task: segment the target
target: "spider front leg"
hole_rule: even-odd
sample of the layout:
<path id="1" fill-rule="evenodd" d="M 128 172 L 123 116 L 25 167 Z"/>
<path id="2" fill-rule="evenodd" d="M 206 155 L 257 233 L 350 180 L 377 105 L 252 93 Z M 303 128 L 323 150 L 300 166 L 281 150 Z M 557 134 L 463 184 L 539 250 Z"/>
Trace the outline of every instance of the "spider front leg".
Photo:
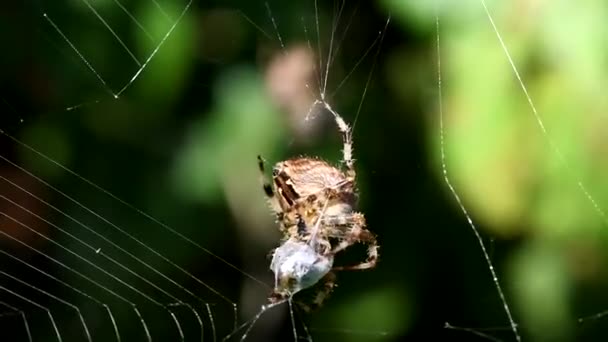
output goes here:
<path id="1" fill-rule="evenodd" d="M 355 178 L 354 159 L 352 158 L 353 150 L 352 135 L 350 127 L 339 114 L 332 109 L 326 102 L 323 102 L 325 109 L 332 113 L 339 130 L 343 136 L 343 161 L 347 167 L 347 176 L 353 179 Z"/>
<path id="2" fill-rule="evenodd" d="M 343 137 L 343 161 L 347 168 L 346 174 L 350 179 L 354 179 L 356 174 L 354 167 L 353 150 L 352 135 L 350 126 L 346 123 L 344 119 L 335 111 L 331 107 L 327 102 L 320 100 L 316 100 L 311 106 L 310 110 L 306 117 L 308 117 L 312 111 L 317 105 L 321 105 L 334 116 L 334 119 Z"/>
<path id="3" fill-rule="evenodd" d="M 264 160 L 259 154 L 257 157 L 258 162 L 258 166 L 260 174 L 260 183 L 262 184 L 263 190 L 271 207 L 271 209 L 275 212 L 278 217 L 279 221 L 281 220 L 281 216 L 283 212 L 279 202 L 273 190 L 272 184 L 269 181 L 265 174 Z"/>
<path id="4" fill-rule="evenodd" d="M 299 301 L 297 303 L 301 309 L 307 313 L 309 313 L 321 307 L 324 302 L 330 295 L 336 285 L 336 276 L 334 272 L 330 272 L 323 278 L 319 281 L 318 286 L 320 287 L 314 295 L 310 303 L 310 304 Z"/>
<path id="5" fill-rule="evenodd" d="M 336 271 L 349 270 L 360 270 L 372 268 L 376 266 L 378 259 L 378 247 L 375 235 L 365 228 L 365 220 L 362 214 L 358 213 L 354 213 L 351 218 L 349 223 L 351 228 L 343 233 L 344 237 L 337 246 L 332 249 L 331 253 L 334 255 L 352 245 L 356 243 L 363 243 L 368 245 L 368 256 L 366 261 L 357 265 L 347 266 L 338 266 L 331 269 Z"/>

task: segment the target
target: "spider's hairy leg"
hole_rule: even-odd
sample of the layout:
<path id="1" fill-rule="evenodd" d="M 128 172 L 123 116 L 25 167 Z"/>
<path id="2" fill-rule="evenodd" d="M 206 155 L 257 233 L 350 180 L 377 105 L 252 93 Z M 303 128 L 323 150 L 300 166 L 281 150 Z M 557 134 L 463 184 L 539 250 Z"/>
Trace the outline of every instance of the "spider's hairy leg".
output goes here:
<path id="1" fill-rule="evenodd" d="M 318 283 L 320 287 L 314 295 L 310 304 L 302 302 L 296 302 L 302 310 L 307 313 L 310 313 L 319 308 L 320 308 L 325 301 L 330 295 L 336 285 L 336 275 L 332 272 L 328 272 Z"/>
<path id="2" fill-rule="evenodd" d="M 334 255 L 341 251 L 358 242 L 368 244 L 368 256 L 366 261 L 357 265 L 347 266 L 340 266 L 332 268 L 336 271 L 347 270 L 360 270 L 372 268 L 376 266 L 378 259 L 378 247 L 375 235 L 365 228 L 365 222 L 362 214 L 356 213 L 352 216 L 353 220 L 351 228 L 344 233 L 345 237 L 331 252 Z"/>
<path id="3" fill-rule="evenodd" d="M 356 265 L 346 266 L 338 266 L 333 268 L 332 271 L 356 270 L 363 270 L 373 268 L 376 266 L 378 259 L 378 246 L 370 244 L 368 248 L 368 256 L 367 261 Z"/>
<path id="4" fill-rule="evenodd" d="M 319 308 L 323 303 L 329 296 L 333 290 L 336 284 L 336 276 L 334 272 L 330 272 L 320 281 L 323 285 L 322 289 L 317 293 L 312 303 Z"/>
<path id="5" fill-rule="evenodd" d="M 267 197 L 271 198 L 274 197 L 274 192 L 271 184 L 268 180 L 265 174 L 265 163 L 261 155 L 258 155 L 257 158 L 258 162 L 258 166 L 260 174 L 260 178 L 263 188 L 264 191 Z"/>
<path id="6" fill-rule="evenodd" d="M 347 167 L 346 173 L 349 178 L 354 179 L 355 175 L 354 163 L 353 154 L 353 148 L 351 128 L 337 112 L 333 110 L 327 102 L 323 102 L 324 108 L 333 114 L 334 118 L 339 130 L 343 136 L 343 161 Z"/>
<path id="7" fill-rule="evenodd" d="M 258 166 L 260 174 L 260 182 L 262 185 L 264 192 L 271 207 L 274 212 L 279 216 L 282 214 L 282 209 L 276 197 L 271 184 L 265 174 L 265 163 L 262 157 L 259 154 L 257 157 L 258 162 Z M 278 217 L 279 221 L 282 218 Z"/>
<path id="8" fill-rule="evenodd" d="M 343 161 L 347 167 L 346 175 L 351 179 L 354 179 L 356 174 L 354 166 L 353 151 L 352 135 L 350 126 L 346 122 L 326 101 L 322 100 L 316 100 L 311 106 L 309 112 L 306 117 L 307 119 L 313 110 L 317 105 L 320 105 L 334 116 L 334 119 L 343 137 Z"/>

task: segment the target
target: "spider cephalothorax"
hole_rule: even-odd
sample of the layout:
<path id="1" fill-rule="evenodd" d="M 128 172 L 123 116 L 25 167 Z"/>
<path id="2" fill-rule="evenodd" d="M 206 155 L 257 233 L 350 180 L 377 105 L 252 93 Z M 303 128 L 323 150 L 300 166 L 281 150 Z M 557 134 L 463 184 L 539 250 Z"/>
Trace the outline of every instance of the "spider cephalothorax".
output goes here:
<path id="1" fill-rule="evenodd" d="M 274 250 L 270 269 L 275 273 L 275 287 L 270 300 L 277 300 L 292 296 L 299 291 L 312 286 L 322 281 L 322 289 L 314 300 L 314 305 L 319 305 L 334 287 L 334 270 L 350 270 L 371 268 L 375 266 L 378 256 L 375 236 L 367 230 L 364 215 L 355 211 L 357 199 L 355 175 L 350 128 L 339 115 L 324 102 L 317 101 L 314 105 L 320 104 L 333 115 L 344 138 L 343 161 L 346 166 L 344 171 L 320 159 L 301 157 L 278 162 L 273 168 L 272 184 L 263 179 L 264 190 L 275 213 L 283 235 L 282 244 Z M 368 257 L 365 262 L 353 266 L 333 267 L 334 256 L 339 252 L 358 242 L 369 244 Z M 258 156 L 260 170 L 264 175 L 264 161 Z"/>

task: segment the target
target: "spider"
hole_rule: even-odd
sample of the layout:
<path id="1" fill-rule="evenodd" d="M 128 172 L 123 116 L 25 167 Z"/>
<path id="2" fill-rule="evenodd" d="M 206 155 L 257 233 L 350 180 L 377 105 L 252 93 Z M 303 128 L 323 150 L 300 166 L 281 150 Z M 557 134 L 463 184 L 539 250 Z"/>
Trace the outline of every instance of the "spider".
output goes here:
<path id="1" fill-rule="evenodd" d="M 343 137 L 343 162 L 346 167 L 343 171 L 318 158 L 298 157 L 279 162 L 273 166 L 272 185 L 265 176 L 264 160 L 258 155 L 258 163 L 264 192 L 279 224 L 283 236 L 281 245 L 273 250 L 270 268 L 275 276 L 275 287 L 269 299 L 274 302 L 290 298 L 298 292 L 316 285 L 320 287 L 313 299 L 313 304 L 318 308 L 335 287 L 335 275 L 333 271 L 346 270 L 361 270 L 375 267 L 378 259 L 378 248 L 375 235 L 367 230 L 364 215 L 354 210 L 358 197 L 355 187 L 355 176 L 354 161 L 352 157 L 352 138 L 349 125 L 325 101 L 316 100 L 311 107 L 311 111 L 316 105 L 321 105 L 333 115 L 339 130 Z M 350 266 L 333 266 L 334 256 L 355 243 L 363 243 L 368 245 L 368 259 L 359 264 Z"/>

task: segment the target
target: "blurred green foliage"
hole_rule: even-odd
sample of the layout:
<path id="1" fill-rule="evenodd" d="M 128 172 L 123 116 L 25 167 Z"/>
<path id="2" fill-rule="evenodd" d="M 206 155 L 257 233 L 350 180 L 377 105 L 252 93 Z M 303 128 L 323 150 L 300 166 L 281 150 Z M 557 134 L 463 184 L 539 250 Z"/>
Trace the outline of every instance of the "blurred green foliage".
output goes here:
<path id="1" fill-rule="evenodd" d="M 606 126 L 606 103 L 598 92 L 606 72 L 605 29 L 600 23 L 605 19 L 605 2 L 592 0 L 583 7 L 564 1 L 542 2 L 506 2 L 488 1 L 489 10 L 529 93 L 530 104 L 479 0 L 470 5 L 441 7 L 442 28 L 440 33 L 444 83 L 445 141 L 448 168 L 456 187 L 475 219 L 496 236 L 520 240 L 518 248 L 512 250 L 506 260 L 511 266 L 506 278 L 523 330 L 536 340 L 572 340 L 579 330 L 576 319 L 585 287 L 592 289 L 605 282 L 606 245 L 608 234 L 602 203 L 606 203 L 607 188 L 605 154 L 608 141 L 603 131 Z M 428 30 L 434 30 L 436 8 L 420 2 L 405 1 L 397 12 L 404 22 L 410 19 L 425 22 Z M 440 170 L 439 139 L 434 126 L 431 132 L 436 170 Z"/>

